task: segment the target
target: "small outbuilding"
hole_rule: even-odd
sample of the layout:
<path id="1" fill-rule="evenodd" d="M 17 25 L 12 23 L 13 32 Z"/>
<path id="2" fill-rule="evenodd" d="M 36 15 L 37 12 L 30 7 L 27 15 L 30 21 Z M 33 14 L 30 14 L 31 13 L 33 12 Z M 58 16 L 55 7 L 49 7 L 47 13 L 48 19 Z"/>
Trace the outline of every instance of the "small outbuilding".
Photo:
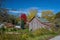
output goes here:
<path id="1" fill-rule="evenodd" d="M 40 28 L 45 28 L 50 29 L 51 25 L 50 26 L 51 23 L 45 19 L 40 17 L 33 17 L 29 22 L 29 31 L 33 31 Z"/>

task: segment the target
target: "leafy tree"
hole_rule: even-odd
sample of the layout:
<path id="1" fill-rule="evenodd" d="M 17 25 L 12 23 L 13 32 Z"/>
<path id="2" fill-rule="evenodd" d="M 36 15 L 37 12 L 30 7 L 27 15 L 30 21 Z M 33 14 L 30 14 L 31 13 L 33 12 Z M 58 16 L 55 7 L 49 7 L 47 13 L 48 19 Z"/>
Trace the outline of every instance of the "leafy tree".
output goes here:
<path id="1" fill-rule="evenodd" d="M 32 9 L 29 11 L 28 18 L 28 22 L 30 20 L 37 15 L 37 11 L 38 13 L 37 9 Z"/>
<path id="2" fill-rule="evenodd" d="M 25 24 L 24 20 L 21 20 L 21 28 L 24 29 L 25 29 Z"/>
<path id="3" fill-rule="evenodd" d="M 8 15 L 8 10 L 4 8 L 0 8 L 0 22 L 3 22 L 8 21 L 8 17 L 9 13 Z"/>
<path id="4" fill-rule="evenodd" d="M 60 25 L 60 12 L 59 12 L 57 14 L 56 12 L 55 22 L 54 20 L 55 23 Z"/>
<path id="5" fill-rule="evenodd" d="M 16 24 L 17 23 L 16 18 L 14 15 L 10 15 L 8 12 L 8 9 L 2 8 L 0 8 L 0 22 L 9 22 L 13 24 Z"/>
<path id="6" fill-rule="evenodd" d="M 15 26 L 18 22 L 17 19 L 18 18 L 13 15 L 10 15 L 9 13 L 8 22 L 14 24 Z"/>
<path id="7" fill-rule="evenodd" d="M 16 20 L 16 24 L 19 25 L 20 25 L 20 21 L 21 21 L 19 17 L 17 17 Z"/>
<path id="8" fill-rule="evenodd" d="M 27 23 L 27 18 L 26 14 L 22 13 L 20 17 L 21 21 L 21 28 L 24 29 L 25 27 L 26 21 Z"/>
<path id="9" fill-rule="evenodd" d="M 57 14 L 56 12 L 56 17 L 54 18 L 60 18 L 60 12 L 58 12 Z"/>
<path id="10" fill-rule="evenodd" d="M 8 9 L 7 9 L 2 6 L 6 6 L 5 5 L 6 0 L 0 0 L 0 22 L 7 22 L 8 20 Z"/>
<path id="11" fill-rule="evenodd" d="M 42 17 L 46 19 L 51 22 L 54 21 L 55 17 L 55 13 L 54 15 L 53 12 L 48 10 L 49 11 L 43 11 L 42 13 Z"/>
<path id="12" fill-rule="evenodd" d="M 22 19 L 26 24 L 27 18 L 26 14 L 22 13 L 20 19 L 21 17 L 21 21 Z"/>

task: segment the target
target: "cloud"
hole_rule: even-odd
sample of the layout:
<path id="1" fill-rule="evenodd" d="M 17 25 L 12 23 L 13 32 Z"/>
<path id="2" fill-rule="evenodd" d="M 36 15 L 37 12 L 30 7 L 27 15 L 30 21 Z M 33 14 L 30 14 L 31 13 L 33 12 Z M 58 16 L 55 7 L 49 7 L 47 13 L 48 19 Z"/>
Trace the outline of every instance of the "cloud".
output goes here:
<path id="1" fill-rule="evenodd" d="M 22 12 L 23 13 L 27 14 L 27 11 L 26 10 L 22 11 L 24 10 L 9 10 L 9 14 L 15 15 L 16 16 L 20 16 Z"/>
<path id="2" fill-rule="evenodd" d="M 38 7 L 30 7 L 32 8 L 28 8 L 16 10 L 9 10 L 10 14 L 16 15 L 19 14 L 23 13 L 28 14 L 30 10 L 38 9 L 36 10 L 38 10 L 38 14 L 36 14 L 40 16 L 41 14 L 41 9 L 40 11 Z"/>
<path id="3" fill-rule="evenodd" d="M 33 9 L 31 10 L 37 9 L 38 11 L 38 7 L 32 7 L 28 8 L 20 9 L 16 10 L 12 10 L 9 8 L 7 9 L 10 9 L 9 12 L 18 13 L 22 13 L 20 12 L 26 13 L 30 10 Z"/>
<path id="4" fill-rule="evenodd" d="M 27 8 L 15 10 L 9 10 L 9 12 L 17 15 L 19 13 L 23 13 L 28 14 L 30 10 L 38 9 L 36 10 L 38 10 L 38 14 L 36 15 L 41 16 L 42 13 L 40 12 L 49 10 L 54 11 L 54 9 L 41 9 L 38 7 L 29 7 L 31 8 Z"/>
<path id="5" fill-rule="evenodd" d="M 9 12 L 14 13 L 20 13 L 20 11 L 10 10 L 9 11 Z"/>

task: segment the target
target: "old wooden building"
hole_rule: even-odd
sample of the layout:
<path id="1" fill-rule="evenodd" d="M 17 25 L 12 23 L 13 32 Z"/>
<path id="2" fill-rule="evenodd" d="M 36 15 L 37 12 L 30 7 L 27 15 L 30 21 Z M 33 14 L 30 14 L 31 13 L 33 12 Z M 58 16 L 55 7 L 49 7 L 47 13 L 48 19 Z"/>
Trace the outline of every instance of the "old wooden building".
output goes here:
<path id="1" fill-rule="evenodd" d="M 46 19 L 39 17 L 36 17 L 32 18 L 29 22 L 29 31 L 33 31 L 40 28 L 45 28 L 50 29 L 50 25 L 49 21 L 46 20 Z"/>

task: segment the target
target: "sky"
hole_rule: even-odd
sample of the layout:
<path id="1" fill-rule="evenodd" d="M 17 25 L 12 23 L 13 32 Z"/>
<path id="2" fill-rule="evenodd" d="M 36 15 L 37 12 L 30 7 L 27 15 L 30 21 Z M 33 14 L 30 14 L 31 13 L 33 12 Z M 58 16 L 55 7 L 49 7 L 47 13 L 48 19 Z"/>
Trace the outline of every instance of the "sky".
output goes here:
<path id="1" fill-rule="evenodd" d="M 5 2 L 5 6 L 2 7 L 6 8 L 10 10 L 9 12 L 12 14 L 14 14 L 19 15 L 17 14 L 23 12 L 27 14 L 28 14 L 28 10 L 33 9 L 37 9 L 38 11 L 38 15 L 41 16 L 41 12 L 45 10 L 50 10 L 54 12 L 55 13 L 59 12 L 60 10 L 60 0 L 6 0 Z"/>

